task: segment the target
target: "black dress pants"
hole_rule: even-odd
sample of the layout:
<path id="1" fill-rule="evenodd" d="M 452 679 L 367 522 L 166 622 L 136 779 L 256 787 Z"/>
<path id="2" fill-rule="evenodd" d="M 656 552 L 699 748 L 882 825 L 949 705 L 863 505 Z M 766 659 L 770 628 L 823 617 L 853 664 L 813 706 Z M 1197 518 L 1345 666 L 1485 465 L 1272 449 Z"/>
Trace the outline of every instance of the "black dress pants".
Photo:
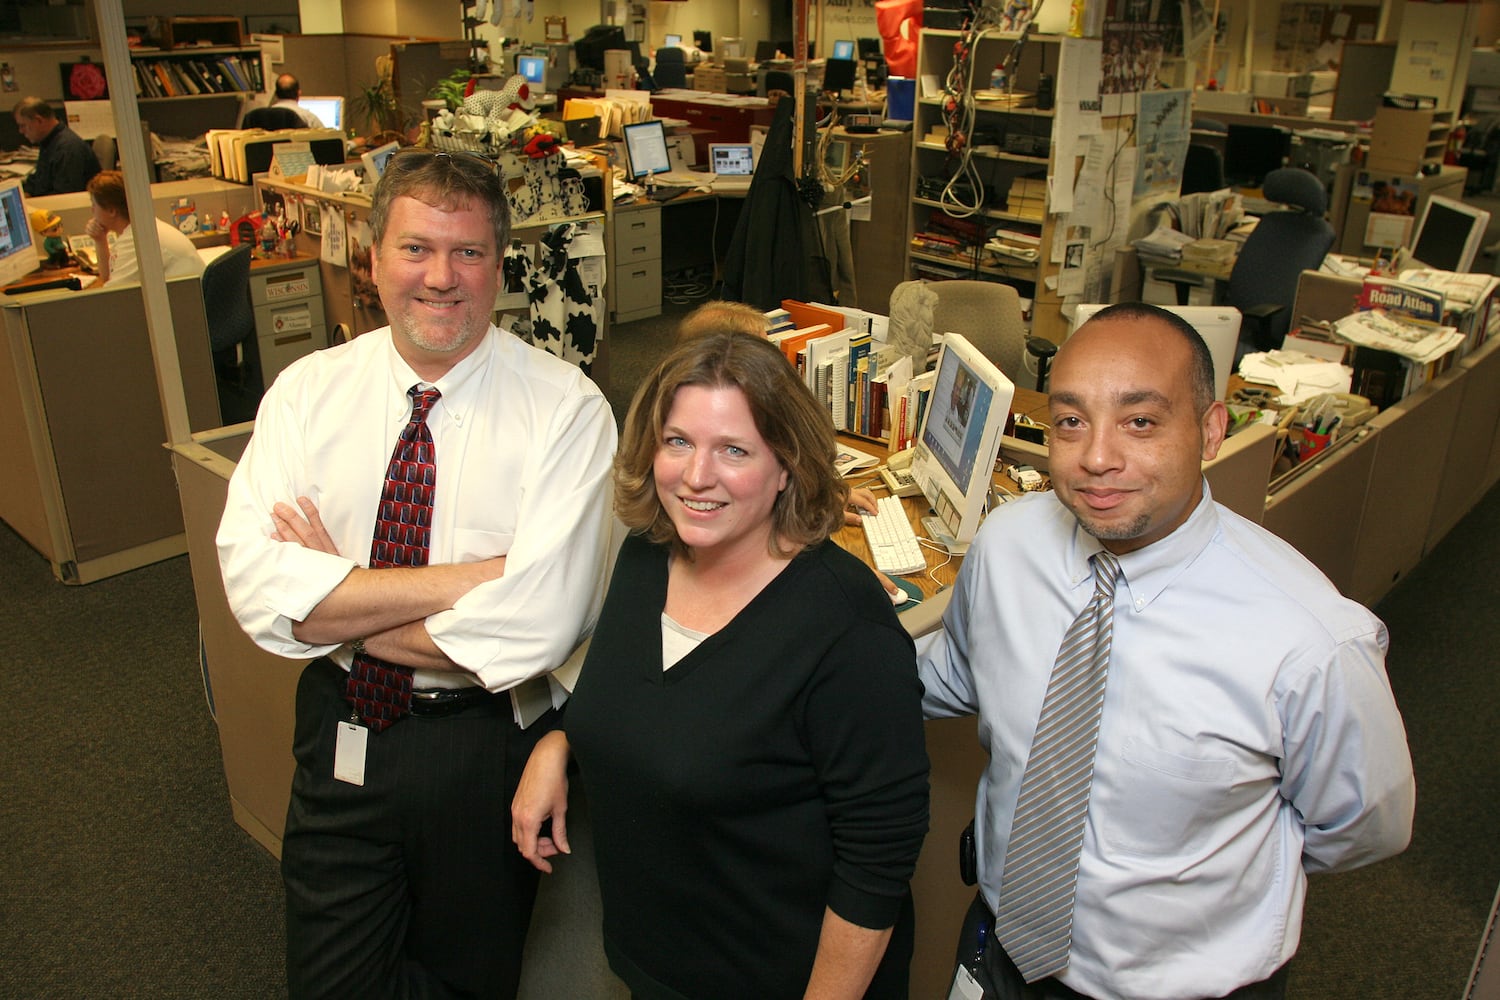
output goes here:
<path id="1" fill-rule="evenodd" d="M 381 733 L 369 733 L 363 787 L 333 779 L 337 722 L 352 718 L 343 696 L 346 672 L 330 660 L 318 658 L 304 670 L 298 686 L 294 749 L 297 762 L 283 843 L 282 869 L 286 893 L 287 972 L 290 997 L 431 998 L 512 998 L 517 990 L 521 956 L 539 876 L 510 841 L 510 804 L 532 747 L 557 721 L 551 712 L 523 732 L 514 724 L 509 697 L 497 696 L 445 717 L 407 716 Z"/>
<path id="2" fill-rule="evenodd" d="M 977 894 L 962 924 L 956 958 L 957 964 L 967 967 L 984 990 L 984 1000 L 1092 1000 L 1087 995 L 1079 993 L 1053 978 L 1043 979 L 1031 984 L 1026 983 L 1013 962 L 991 932 L 982 957 L 975 959 L 980 923 L 993 927 L 993 917 L 981 893 Z M 1217 1000 L 1285 1000 L 1289 961 L 1265 980 L 1238 988 Z"/>

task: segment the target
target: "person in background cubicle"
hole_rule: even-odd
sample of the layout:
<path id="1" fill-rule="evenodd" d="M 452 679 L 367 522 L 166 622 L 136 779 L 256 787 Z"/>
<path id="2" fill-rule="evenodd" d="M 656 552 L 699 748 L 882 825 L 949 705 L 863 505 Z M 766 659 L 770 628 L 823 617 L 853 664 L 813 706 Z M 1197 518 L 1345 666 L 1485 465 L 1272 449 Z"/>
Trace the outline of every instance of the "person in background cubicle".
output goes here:
<path id="1" fill-rule="evenodd" d="M 90 179 L 100 171 L 101 166 L 92 146 L 59 120 L 52 106 L 40 97 L 25 97 L 13 108 L 13 117 L 24 139 L 39 148 L 37 167 L 22 181 L 24 194 L 29 197 L 84 191 Z"/>
<path id="2" fill-rule="evenodd" d="M 564 725 L 537 744 L 515 800 L 513 835 L 523 854 L 545 872 L 569 848 L 566 828 L 568 760 L 575 753 L 591 810 L 609 964 L 637 997 L 700 1000 L 905 998 L 913 940 L 909 882 L 927 826 L 928 769 L 911 641 L 867 567 L 829 539 L 841 524 L 847 489 L 835 473 L 832 424 L 778 350 L 763 338 L 723 330 L 680 342 L 638 389 L 627 416 L 615 469 L 615 510 L 632 534 L 625 542 Z"/>
<path id="3" fill-rule="evenodd" d="M 300 96 L 300 83 L 296 77 L 289 73 L 283 73 L 277 77 L 275 84 L 274 99 L 270 106 L 288 108 L 298 114 L 308 128 L 324 128 L 324 124 L 316 114 L 302 107 L 297 103 Z"/>
<path id="4" fill-rule="evenodd" d="M 1410 839 L 1415 789 L 1404 729 L 1385 671 L 1386 629 L 1371 612 L 1344 597 L 1292 546 L 1214 502 L 1200 469 L 1225 439 L 1226 410 L 1214 397 L 1213 359 L 1195 329 L 1167 310 L 1126 302 L 1098 312 L 1061 347 L 1051 374 L 1050 493 L 1033 493 L 997 509 L 983 524 L 960 570 L 941 629 L 918 640 L 919 664 L 930 718 L 977 714 L 989 762 L 980 782 L 968 861 L 980 887 L 960 933 L 954 995 L 1014 1000 L 1284 998 L 1288 963 L 1298 946 L 1307 873 L 1352 869 L 1400 852 Z"/>
<path id="5" fill-rule="evenodd" d="M 119 171 L 101 171 L 92 178 L 87 187 L 90 196 L 92 216 L 85 227 L 85 233 L 95 242 L 98 276 L 89 287 L 115 286 L 140 280 L 138 260 L 123 178 Z M 189 238 L 170 224 L 153 216 L 161 249 L 165 278 L 202 275 L 204 262 Z"/>
<path id="6" fill-rule="evenodd" d="M 411 149 L 390 158 L 370 207 L 373 271 L 390 325 L 300 359 L 282 372 L 264 396 L 248 447 L 235 467 L 216 541 L 229 605 L 246 634 L 271 653 L 307 660 L 296 696 L 295 769 L 283 843 L 288 981 L 291 998 L 513 997 L 539 876 L 508 842 L 511 800 L 534 741 L 557 723 L 567 690 L 552 676 L 591 629 L 602 599 L 612 534 L 607 493 L 617 429 L 605 397 L 580 370 L 490 323 L 510 227 L 507 194 L 492 164 L 478 156 Z"/>

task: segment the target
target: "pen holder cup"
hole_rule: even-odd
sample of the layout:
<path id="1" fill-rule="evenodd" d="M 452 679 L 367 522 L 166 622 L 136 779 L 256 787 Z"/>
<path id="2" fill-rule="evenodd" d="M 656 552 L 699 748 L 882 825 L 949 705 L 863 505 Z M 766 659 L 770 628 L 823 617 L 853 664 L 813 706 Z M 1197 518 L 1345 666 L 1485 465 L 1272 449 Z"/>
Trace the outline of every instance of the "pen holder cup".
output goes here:
<path id="1" fill-rule="evenodd" d="M 1332 432 L 1320 434 L 1304 428 L 1294 428 L 1291 437 L 1296 449 L 1298 464 L 1306 462 L 1327 448 L 1330 444 L 1334 436 Z"/>

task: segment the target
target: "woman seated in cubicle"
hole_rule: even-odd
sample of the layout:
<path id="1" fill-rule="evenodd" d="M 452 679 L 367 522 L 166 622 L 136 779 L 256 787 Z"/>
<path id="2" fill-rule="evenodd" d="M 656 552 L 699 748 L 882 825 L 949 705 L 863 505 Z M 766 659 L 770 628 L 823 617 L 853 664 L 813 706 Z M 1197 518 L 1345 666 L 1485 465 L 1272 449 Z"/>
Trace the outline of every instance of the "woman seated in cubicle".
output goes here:
<path id="1" fill-rule="evenodd" d="M 637 997 L 754 998 L 803 996 L 905 997 L 912 946 L 912 906 L 907 886 L 927 827 L 927 767 L 912 644 L 870 569 L 829 540 L 842 523 L 847 489 L 833 471 L 835 444 L 829 419 L 774 346 L 761 338 L 727 331 L 681 341 L 639 389 L 629 410 L 615 467 L 615 510 L 629 529 L 563 728 L 543 738 L 531 757 L 513 807 L 513 834 L 523 855 L 545 872 L 568 847 L 565 822 L 568 756 L 577 756 L 594 825 L 606 951 L 612 968 Z"/>
<path id="2" fill-rule="evenodd" d="M 99 171 L 88 183 L 92 216 L 85 228 L 86 233 L 94 242 L 99 277 L 88 287 L 115 286 L 140 280 L 134 237 L 122 174 L 116 170 Z M 169 223 L 153 217 L 160 245 L 165 278 L 201 275 L 205 266 L 191 240 Z"/>

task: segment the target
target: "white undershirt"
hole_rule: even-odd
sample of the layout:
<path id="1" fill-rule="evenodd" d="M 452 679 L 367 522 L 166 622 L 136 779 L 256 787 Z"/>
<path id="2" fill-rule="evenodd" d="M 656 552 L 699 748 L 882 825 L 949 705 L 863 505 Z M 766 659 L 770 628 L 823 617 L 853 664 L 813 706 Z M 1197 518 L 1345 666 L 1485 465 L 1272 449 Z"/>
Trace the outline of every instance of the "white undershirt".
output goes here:
<path id="1" fill-rule="evenodd" d="M 709 633 L 695 631 L 680 625 L 663 612 L 661 616 L 662 630 L 662 659 L 664 671 L 670 668 L 695 649 L 708 637 Z"/>

